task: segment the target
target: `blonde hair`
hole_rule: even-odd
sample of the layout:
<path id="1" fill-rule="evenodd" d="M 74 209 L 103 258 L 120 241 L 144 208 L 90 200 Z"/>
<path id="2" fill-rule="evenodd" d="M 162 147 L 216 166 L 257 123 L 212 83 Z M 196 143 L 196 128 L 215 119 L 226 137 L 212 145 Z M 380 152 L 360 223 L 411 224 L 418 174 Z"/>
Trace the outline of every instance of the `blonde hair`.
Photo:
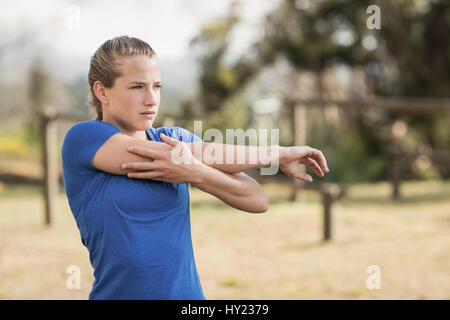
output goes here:
<path id="1" fill-rule="evenodd" d="M 88 76 L 88 80 L 90 88 L 90 92 L 88 100 L 89 105 L 95 109 L 97 113 L 97 120 L 102 120 L 103 118 L 101 101 L 96 96 L 94 92 L 93 86 L 96 81 L 100 81 L 106 88 L 112 88 L 114 85 L 115 79 L 121 76 L 120 64 L 118 58 L 122 57 L 140 55 L 145 55 L 151 58 L 152 57 L 156 56 L 156 54 L 149 44 L 144 41 L 137 38 L 129 37 L 124 35 L 116 37 L 105 42 L 99 47 L 91 58 Z"/>

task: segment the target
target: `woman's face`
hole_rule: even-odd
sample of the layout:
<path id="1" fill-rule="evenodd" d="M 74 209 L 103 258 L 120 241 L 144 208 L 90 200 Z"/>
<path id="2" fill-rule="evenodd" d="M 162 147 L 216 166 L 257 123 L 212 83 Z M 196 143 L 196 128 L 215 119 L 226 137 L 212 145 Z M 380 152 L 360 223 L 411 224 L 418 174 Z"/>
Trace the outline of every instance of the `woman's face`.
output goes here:
<path id="1" fill-rule="evenodd" d="M 159 66 L 156 57 L 149 58 L 148 56 L 141 55 L 139 56 L 121 57 L 119 60 L 122 75 L 116 79 L 112 88 L 105 88 L 105 93 L 109 102 L 103 106 L 103 120 L 113 124 L 123 131 L 127 132 L 131 132 L 147 130 L 151 127 L 159 109 L 160 101 L 161 76 Z"/>

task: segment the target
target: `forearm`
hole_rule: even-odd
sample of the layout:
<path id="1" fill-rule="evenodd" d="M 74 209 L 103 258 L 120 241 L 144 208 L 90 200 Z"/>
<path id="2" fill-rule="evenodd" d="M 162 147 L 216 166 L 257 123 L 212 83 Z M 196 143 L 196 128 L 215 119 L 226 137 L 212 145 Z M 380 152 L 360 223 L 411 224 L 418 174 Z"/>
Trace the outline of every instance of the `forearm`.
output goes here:
<path id="1" fill-rule="evenodd" d="M 243 146 L 239 145 L 223 144 L 200 142 L 188 143 L 191 151 L 198 160 L 212 167 L 227 173 L 234 173 L 243 172 L 247 170 L 256 169 L 270 166 L 278 163 L 280 152 L 282 152 L 284 148 L 277 145 L 271 146 Z"/>
<path id="2" fill-rule="evenodd" d="M 233 174 L 229 174 L 203 164 L 200 167 L 198 172 L 199 180 L 191 185 L 193 185 L 201 190 L 211 194 L 223 201 L 227 204 L 237 209 L 253 213 L 259 213 L 267 211 L 269 203 L 267 195 L 259 184 L 253 179 L 242 173 Z"/>

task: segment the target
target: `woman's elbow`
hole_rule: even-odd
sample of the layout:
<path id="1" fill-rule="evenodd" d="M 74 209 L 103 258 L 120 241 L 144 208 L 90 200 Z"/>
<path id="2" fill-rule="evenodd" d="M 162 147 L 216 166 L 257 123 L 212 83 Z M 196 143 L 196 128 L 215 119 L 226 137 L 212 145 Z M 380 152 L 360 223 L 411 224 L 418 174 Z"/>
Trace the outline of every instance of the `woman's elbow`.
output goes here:
<path id="1" fill-rule="evenodd" d="M 269 198 L 264 190 L 258 182 L 254 181 L 245 187 L 245 194 L 241 193 L 239 197 L 242 199 L 241 205 L 241 210 L 251 213 L 264 213 L 268 211 L 269 207 Z"/>
<path id="2" fill-rule="evenodd" d="M 269 204 L 270 202 L 268 197 L 265 193 L 263 200 L 263 204 L 262 211 L 259 213 L 264 213 L 268 211 L 269 207 Z"/>
<path id="3" fill-rule="evenodd" d="M 248 212 L 255 213 L 264 213 L 268 211 L 269 207 L 269 199 L 267 195 L 266 195 L 264 191 L 263 194 L 259 196 L 255 199 L 254 205 L 252 208 L 253 210 Z"/>

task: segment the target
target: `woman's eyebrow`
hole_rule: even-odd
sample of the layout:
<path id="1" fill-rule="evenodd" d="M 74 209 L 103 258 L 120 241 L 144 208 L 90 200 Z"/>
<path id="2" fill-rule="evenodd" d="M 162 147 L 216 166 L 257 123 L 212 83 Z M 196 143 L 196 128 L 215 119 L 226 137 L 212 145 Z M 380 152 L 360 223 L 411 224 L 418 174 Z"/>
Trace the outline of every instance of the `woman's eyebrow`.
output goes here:
<path id="1" fill-rule="evenodd" d="M 129 82 L 129 84 L 141 84 L 145 85 L 146 83 L 147 82 L 139 81 L 131 81 L 133 82 Z"/>
<path id="2" fill-rule="evenodd" d="M 129 82 L 129 84 L 139 84 L 144 85 L 148 83 L 144 81 L 131 81 L 133 82 Z M 155 83 L 161 83 L 161 81 L 155 81 Z"/>

